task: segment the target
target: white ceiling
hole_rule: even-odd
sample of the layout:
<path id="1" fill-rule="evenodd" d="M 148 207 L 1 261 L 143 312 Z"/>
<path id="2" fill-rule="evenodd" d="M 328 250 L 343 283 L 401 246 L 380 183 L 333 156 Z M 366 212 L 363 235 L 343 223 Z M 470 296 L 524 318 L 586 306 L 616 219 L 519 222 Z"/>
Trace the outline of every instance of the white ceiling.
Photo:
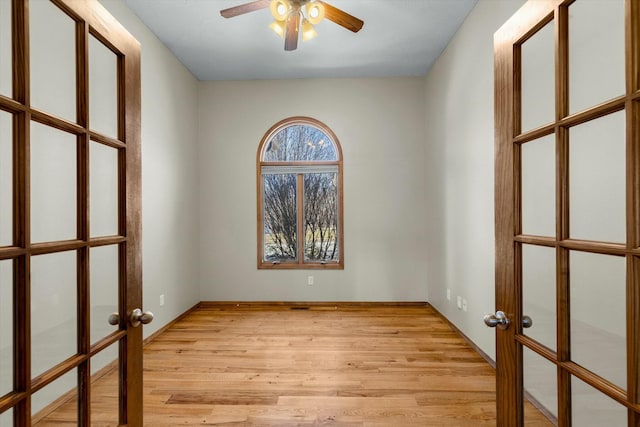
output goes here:
<path id="1" fill-rule="evenodd" d="M 326 0 L 331 4 L 363 20 L 365 24 L 361 32 L 353 33 L 325 19 L 316 28 L 319 36 L 304 43 L 300 40 L 297 51 L 284 52 L 284 41 L 267 27 L 273 20 L 268 8 L 229 19 L 222 18 L 219 11 L 252 0 L 124 0 L 139 17 L 199 80 L 229 80 L 307 78 L 411 76 L 424 76 L 478 0 Z"/>

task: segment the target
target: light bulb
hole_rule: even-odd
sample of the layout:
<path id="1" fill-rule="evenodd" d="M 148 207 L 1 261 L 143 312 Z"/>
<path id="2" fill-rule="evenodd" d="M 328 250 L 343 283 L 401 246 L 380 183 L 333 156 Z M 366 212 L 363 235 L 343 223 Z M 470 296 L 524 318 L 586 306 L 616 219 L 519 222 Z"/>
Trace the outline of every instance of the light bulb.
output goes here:
<path id="1" fill-rule="evenodd" d="M 316 37 L 317 33 L 308 19 L 303 19 L 302 26 L 302 37 L 303 41 L 307 41 Z"/>
<path id="2" fill-rule="evenodd" d="M 277 21 L 277 20 L 272 22 L 269 26 L 269 28 L 273 30 L 276 34 L 280 36 L 281 38 L 284 37 L 285 28 L 285 24 L 284 21 Z"/>
<path id="3" fill-rule="evenodd" d="M 309 21 L 312 25 L 316 25 L 320 23 L 323 19 L 325 15 L 325 10 L 323 4 L 318 2 L 311 2 L 306 4 L 307 17 Z"/>
<path id="4" fill-rule="evenodd" d="M 270 9 L 273 17 L 278 21 L 285 21 L 289 13 L 291 6 L 287 0 L 271 0 Z"/>

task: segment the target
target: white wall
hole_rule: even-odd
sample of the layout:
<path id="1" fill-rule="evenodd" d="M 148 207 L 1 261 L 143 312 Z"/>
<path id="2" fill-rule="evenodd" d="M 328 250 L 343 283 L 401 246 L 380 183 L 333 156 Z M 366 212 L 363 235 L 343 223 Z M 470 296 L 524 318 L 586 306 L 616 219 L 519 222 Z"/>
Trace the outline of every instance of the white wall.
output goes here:
<path id="1" fill-rule="evenodd" d="M 221 82 L 201 83 L 199 103 L 199 164 L 201 187 L 200 236 L 201 300 L 352 301 L 426 301 L 428 297 L 426 283 L 426 186 L 424 131 L 424 78 L 395 78 Z M 259 142 L 268 129 L 279 120 L 295 115 L 311 116 L 325 123 L 335 132 L 343 148 L 344 160 L 344 183 L 345 271 L 278 271 L 257 269 L 256 202 L 256 155 Z M 315 285 L 307 285 L 306 275 L 315 275 Z"/>
<path id="2" fill-rule="evenodd" d="M 145 337 L 160 328 L 199 301 L 197 244 L 198 238 L 198 178 L 196 168 L 197 150 L 197 103 L 198 82 L 191 74 L 121 0 L 99 0 L 142 45 L 142 146 L 143 284 L 144 309 L 152 311 L 156 317 L 153 323 L 145 327 Z M 165 305 L 161 307 L 158 300 L 161 294 L 165 295 Z"/>
<path id="3" fill-rule="evenodd" d="M 428 253 L 426 258 L 429 301 L 485 352 L 494 357 L 494 330 L 487 328 L 482 321 L 483 314 L 494 312 L 494 184 L 493 55 L 493 33 L 525 2 L 521 0 L 481 0 L 467 17 L 464 23 L 426 77 L 426 133 L 427 153 L 425 167 L 428 171 L 426 193 L 428 197 Z M 457 310 L 456 305 L 457 295 L 467 299 L 468 311 Z M 451 301 L 446 299 L 446 288 L 451 288 Z"/>

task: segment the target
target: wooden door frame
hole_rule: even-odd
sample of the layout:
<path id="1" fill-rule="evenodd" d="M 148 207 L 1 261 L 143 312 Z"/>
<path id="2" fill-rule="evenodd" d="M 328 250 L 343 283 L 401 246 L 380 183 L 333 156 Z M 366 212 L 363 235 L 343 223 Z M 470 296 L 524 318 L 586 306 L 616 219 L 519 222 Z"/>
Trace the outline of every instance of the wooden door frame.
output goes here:
<path id="1" fill-rule="evenodd" d="M 131 328 L 128 319 L 131 312 L 142 305 L 141 206 L 141 92 L 140 45 L 97 0 L 50 0 L 76 22 L 76 123 L 57 118 L 32 108 L 30 102 L 29 4 L 27 0 L 12 0 L 12 97 L 0 96 L 0 108 L 13 115 L 14 160 L 13 209 L 14 227 L 13 246 L 0 248 L 0 259 L 14 259 L 14 336 L 13 391 L 0 399 L 0 408 L 18 408 L 14 413 L 15 426 L 31 425 L 30 395 L 69 371 L 78 368 L 78 395 L 88 401 L 90 393 L 90 371 L 87 362 L 94 353 L 104 348 L 111 342 L 120 342 L 119 359 L 121 405 L 118 423 L 136 427 L 142 425 L 142 328 Z M 105 244 L 118 244 L 121 268 L 120 275 L 120 326 L 118 331 L 91 348 L 88 327 L 88 290 L 78 284 L 78 351 L 74 356 L 59 365 L 54 371 L 31 379 L 30 292 L 30 259 L 33 254 L 75 249 L 78 254 L 78 277 L 88 277 L 88 248 Z M 78 228 L 75 240 L 32 245 L 30 234 L 30 186 L 29 149 L 30 127 L 33 120 L 77 136 L 78 183 L 77 216 Z M 89 237 L 88 147 L 92 139 L 119 149 L 118 174 L 119 185 L 118 236 L 94 239 Z M 118 54 L 119 74 L 118 105 L 118 139 L 110 139 L 88 129 L 88 42 L 89 32 Z M 89 402 L 78 408 L 78 425 L 90 425 Z"/>
<path id="2" fill-rule="evenodd" d="M 570 116 L 568 106 L 568 45 L 562 41 L 568 38 L 568 7 L 573 0 L 529 0 L 494 36 L 495 168 L 495 236 L 496 248 L 495 277 L 496 309 L 504 311 L 513 324 L 507 329 L 496 331 L 496 352 L 497 426 L 523 426 L 523 345 L 556 365 L 558 373 L 558 426 L 571 426 L 570 378 L 573 374 L 628 408 L 628 426 L 640 427 L 640 340 L 636 338 L 640 335 L 640 235 L 640 40 L 640 0 L 625 0 L 625 22 L 626 91 L 623 97 Z M 577 240 L 570 240 L 568 210 L 568 127 L 614 111 L 626 111 L 627 132 L 626 136 L 627 170 L 626 191 L 627 243 L 616 249 L 627 258 L 627 393 L 621 392 L 570 360 L 569 332 L 570 318 L 568 310 L 559 310 L 557 327 L 558 337 L 557 352 L 553 352 L 522 334 L 522 307 L 520 257 L 522 243 L 539 244 L 557 248 L 557 288 L 556 299 L 559 307 L 567 306 L 569 298 L 568 265 L 568 248 L 597 252 L 605 246 Z M 556 239 L 545 239 L 522 235 L 520 183 L 520 144 L 543 136 L 556 134 Z M 521 76 L 520 45 L 552 19 L 555 19 L 555 94 L 555 119 L 553 124 L 520 134 L 520 80 Z"/>

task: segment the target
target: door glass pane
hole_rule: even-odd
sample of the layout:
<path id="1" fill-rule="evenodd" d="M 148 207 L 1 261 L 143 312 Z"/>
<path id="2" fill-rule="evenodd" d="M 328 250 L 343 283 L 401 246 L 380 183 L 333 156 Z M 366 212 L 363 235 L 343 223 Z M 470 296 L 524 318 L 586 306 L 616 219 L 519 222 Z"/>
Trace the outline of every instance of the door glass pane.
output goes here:
<path id="1" fill-rule="evenodd" d="M 529 245 L 522 245 L 523 315 L 528 315 L 533 320 L 531 328 L 523 329 L 523 333 L 543 344 L 552 350 L 556 350 L 556 250 L 552 248 Z"/>
<path id="2" fill-rule="evenodd" d="M 8 97 L 12 97 L 12 47 L 11 2 L 7 0 L 2 0 L 0 3 L 0 94 Z"/>
<path id="3" fill-rule="evenodd" d="M 288 262 L 297 260 L 297 178 L 295 174 L 263 174 L 264 196 L 263 204 L 264 226 L 264 262 Z"/>
<path id="4" fill-rule="evenodd" d="M 92 373 L 91 380 L 91 426 L 118 426 L 119 371 L 117 362 L 118 354 L 118 342 L 107 348 L 91 359 L 91 369 Z"/>
<path id="5" fill-rule="evenodd" d="M 627 409 L 613 400 L 572 375 L 571 380 L 572 420 L 572 425 L 582 427 L 627 427 Z"/>
<path id="6" fill-rule="evenodd" d="M 31 241 L 35 242 L 75 239 L 77 235 L 76 212 L 76 136 L 32 121 L 31 129 Z"/>
<path id="7" fill-rule="evenodd" d="M 117 56 L 109 49 L 94 37 L 90 34 L 89 39 L 89 75 L 90 125 L 91 129 L 113 138 L 118 138 L 117 105 Z"/>
<path id="8" fill-rule="evenodd" d="M 77 425 L 77 371 L 73 369 L 32 395 L 32 426 L 42 426 Z"/>
<path id="9" fill-rule="evenodd" d="M 117 378 L 117 372 L 119 352 L 119 347 L 118 343 L 115 343 L 100 352 L 91 358 L 91 374 L 96 380 L 100 377 L 109 373 L 115 372 Z"/>
<path id="10" fill-rule="evenodd" d="M 0 110 L 0 246 L 8 246 L 13 244 L 13 148 L 12 115 Z"/>
<path id="11" fill-rule="evenodd" d="M 523 354 L 524 372 L 524 389 L 525 395 L 532 405 L 525 405 L 525 419 L 529 420 L 533 420 L 544 417 L 540 412 L 557 420 L 558 409 L 557 408 L 557 370 L 556 365 L 552 363 L 525 347 L 524 346 Z M 550 421 L 548 425 L 553 425 Z M 540 425 L 546 425 L 544 422 Z"/>
<path id="12" fill-rule="evenodd" d="M 337 173 L 304 174 L 304 191 L 305 261 L 320 262 L 329 262 L 339 260 L 338 237 L 338 198 Z"/>
<path id="13" fill-rule="evenodd" d="M 0 413 L 0 427 L 13 427 L 14 425 L 13 414 L 13 410 L 10 409 L 3 413 Z"/>
<path id="14" fill-rule="evenodd" d="M 626 389 L 626 263 L 625 258 L 591 253 L 572 251 L 570 255 L 570 268 L 571 358 L 575 362 L 612 382 L 623 389 Z"/>
<path id="15" fill-rule="evenodd" d="M 625 112 L 617 112 L 570 129 L 570 165 L 569 169 L 570 179 L 570 234 L 572 238 L 623 243 L 626 241 L 625 220 Z"/>
<path id="16" fill-rule="evenodd" d="M 13 390 L 13 286 L 13 260 L 4 260 L 0 262 L 0 397 Z"/>
<path id="17" fill-rule="evenodd" d="M 569 8 L 569 99 L 571 113 L 578 112 L 625 93 L 625 65 L 624 48 L 625 44 L 624 5 L 624 0 L 591 0 L 573 2 Z M 606 27 L 606 31 L 601 30 Z"/>
<path id="18" fill-rule="evenodd" d="M 95 247 L 90 249 L 90 276 L 91 324 L 90 328 L 91 338 L 91 342 L 93 343 L 118 329 L 118 325 L 113 326 L 108 323 L 108 318 L 111 313 L 118 312 L 118 285 L 119 281 L 118 256 L 118 246 L 113 245 L 111 246 Z"/>
<path id="19" fill-rule="evenodd" d="M 90 147 L 90 219 L 91 237 L 118 235 L 118 150 L 96 142 L 92 141 Z"/>
<path id="20" fill-rule="evenodd" d="M 521 100 L 522 132 L 553 122 L 555 118 L 555 60 L 554 21 L 551 21 L 521 45 Z"/>
<path id="21" fill-rule="evenodd" d="M 30 19 L 30 41 L 31 103 L 33 107 L 68 120 L 75 122 L 76 118 L 76 64 L 75 51 L 76 47 L 75 22 L 50 1 L 30 1 L 29 5 Z"/>
<path id="22" fill-rule="evenodd" d="M 522 207 L 522 234 L 546 236 L 552 237 L 556 235 L 555 212 L 555 135 L 550 135 L 521 145 Z"/>
<path id="23" fill-rule="evenodd" d="M 76 250 L 36 256 L 31 258 L 31 311 L 32 377 L 35 377 L 63 361 L 77 352 L 77 304 L 76 268 L 77 258 Z"/>

